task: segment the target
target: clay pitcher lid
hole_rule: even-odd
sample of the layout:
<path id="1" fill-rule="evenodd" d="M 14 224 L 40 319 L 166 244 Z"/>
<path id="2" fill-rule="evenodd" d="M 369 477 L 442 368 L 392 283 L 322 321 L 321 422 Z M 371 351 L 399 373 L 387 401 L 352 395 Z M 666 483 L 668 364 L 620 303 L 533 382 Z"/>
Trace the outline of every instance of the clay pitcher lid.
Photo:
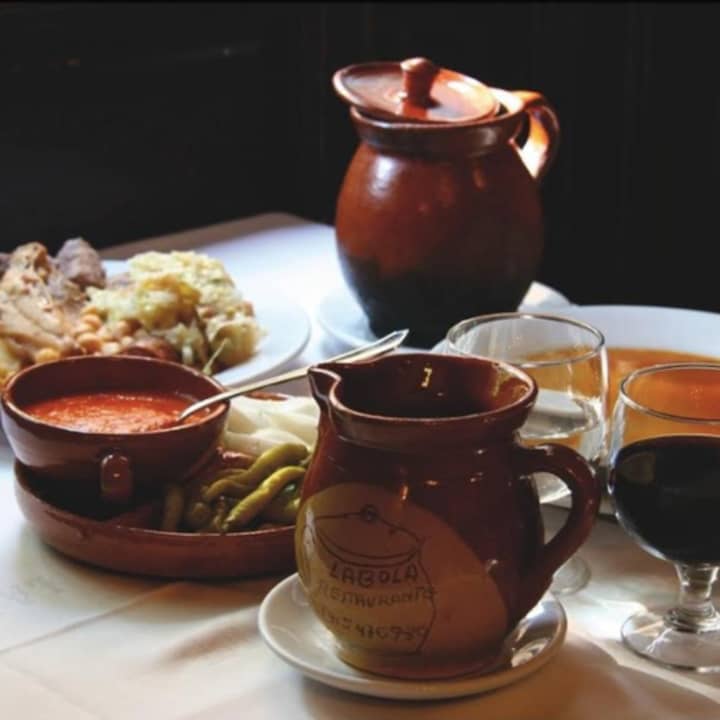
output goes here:
<path id="1" fill-rule="evenodd" d="M 451 70 L 440 68 L 426 58 L 413 58 L 398 62 L 375 62 L 352 65 L 337 71 L 333 77 L 333 87 L 341 98 L 365 114 L 379 119 L 406 122 L 443 124 L 472 122 L 490 117 L 497 113 L 500 104 L 487 86 L 475 79 Z"/>

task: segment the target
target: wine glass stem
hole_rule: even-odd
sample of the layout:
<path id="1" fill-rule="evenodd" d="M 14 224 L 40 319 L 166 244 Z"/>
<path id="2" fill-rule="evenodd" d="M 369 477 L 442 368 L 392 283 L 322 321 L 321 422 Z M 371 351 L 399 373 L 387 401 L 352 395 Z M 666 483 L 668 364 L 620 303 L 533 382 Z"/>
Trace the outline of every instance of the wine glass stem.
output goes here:
<path id="1" fill-rule="evenodd" d="M 698 632 L 720 629 L 720 616 L 713 604 L 711 598 L 712 587 L 717 577 L 719 568 L 714 566 L 698 566 L 676 565 L 676 569 L 680 582 L 680 591 L 677 605 L 668 612 L 665 619 L 667 623 L 681 631 Z"/>

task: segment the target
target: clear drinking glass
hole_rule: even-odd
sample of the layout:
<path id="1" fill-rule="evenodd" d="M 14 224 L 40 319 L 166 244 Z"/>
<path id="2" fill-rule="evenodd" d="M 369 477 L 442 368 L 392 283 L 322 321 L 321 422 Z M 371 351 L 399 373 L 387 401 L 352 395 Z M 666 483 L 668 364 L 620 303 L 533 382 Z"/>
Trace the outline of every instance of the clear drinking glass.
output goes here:
<path id="1" fill-rule="evenodd" d="M 608 382 L 607 359 L 604 337 L 599 330 L 583 322 L 550 314 L 530 313 L 503 313 L 469 318 L 454 325 L 447 333 L 444 348 L 445 353 L 487 357 L 506 361 L 520 367 L 534 378 L 539 388 L 537 401 L 530 416 L 519 432 L 524 443 L 535 445 L 550 442 L 566 445 L 583 455 L 596 471 L 600 472 L 606 449 L 606 401 Z M 584 587 L 590 579 L 590 570 L 583 559 L 576 554 L 558 570 L 550 589 L 557 594 L 572 593 Z M 555 476 L 543 473 L 534 475 L 540 501 L 544 503 L 554 502 L 569 494 L 567 487 Z"/>
<path id="2" fill-rule="evenodd" d="M 720 564 L 720 533 L 718 529 L 720 514 L 720 363 L 673 363 L 636 370 L 623 380 L 614 410 L 608 459 L 610 472 L 608 485 L 618 520 L 628 533 L 648 552 L 674 564 L 679 580 L 679 596 L 674 607 L 650 608 L 632 616 L 622 625 L 622 636 L 626 645 L 639 654 L 667 666 L 703 672 L 720 672 L 720 615 L 713 605 L 711 594 Z"/>

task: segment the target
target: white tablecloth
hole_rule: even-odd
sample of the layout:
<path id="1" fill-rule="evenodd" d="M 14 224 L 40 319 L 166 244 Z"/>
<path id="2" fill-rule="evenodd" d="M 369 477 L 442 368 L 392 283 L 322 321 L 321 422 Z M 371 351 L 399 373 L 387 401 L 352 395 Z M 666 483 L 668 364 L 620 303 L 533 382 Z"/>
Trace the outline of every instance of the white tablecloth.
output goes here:
<path id="1" fill-rule="evenodd" d="M 640 550 L 611 519 L 600 519 L 581 553 L 592 567 L 592 581 L 582 592 L 562 600 L 570 622 L 563 649 L 547 665 L 523 681 L 491 693 L 450 701 L 426 703 L 383 701 L 335 690 L 307 679 L 276 657 L 263 643 L 256 626 L 259 603 L 279 577 L 230 582 L 165 582 L 118 575 L 76 564 L 44 546 L 25 523 L 13 496 L 11 453 L 6 445 L 0 445 L 0 719 L 102 719 L 150 718 L 154 720 L 246 718 L 257 720 L 428 718 L 501 720 L 720 719 L 720 677 L 663 670 L 631 654 L 619 642 L 619 627 L 626 616 L 646 603 L 669 601 L 675 592 L 674 569 Z M 108 249 L 104 256 L 123 259 L 143 249 L 199 249 L 222 260 L 244 289 L 271 282 L 312 313 L 330 286 L 341 281 L 335 255 L 332 229 L 287 215 L 271 214 Z M 304 365 L 342 351 L 342 345 L 325 334 L 314 318 L 311 341 L 291 365 Z M 545 510 L 550 528 L 562 520 L 563 510 Z"/>

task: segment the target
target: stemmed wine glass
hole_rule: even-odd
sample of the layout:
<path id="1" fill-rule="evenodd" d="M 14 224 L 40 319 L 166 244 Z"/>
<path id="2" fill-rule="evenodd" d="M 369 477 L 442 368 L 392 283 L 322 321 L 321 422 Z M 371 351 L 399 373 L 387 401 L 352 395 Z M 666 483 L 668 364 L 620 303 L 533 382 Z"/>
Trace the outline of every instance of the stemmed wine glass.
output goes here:
<path id="1" fill-rule="evenodd" d="M 667 666 L 704 672 L 720 671 L 720 615 L 713 605 L 711 594 L 720 564 L 720 535 L 718 528 L 720 513 L 720 363 L 672 363 L 636 370 L 623 380 L 614 410 L 609 455 L 610 472 L 608 485 L 618 520 L 628 533 L 648 552 L 674 564 L 679 578 L 679 594 L 675 607 L 646 610 L 632 616 L 622 625 L 622 637 L 627 646 L 639 654 Z"/>
<path id="2" fill-rule="evenodd" d="M 486 315 L 465 319 L 453 326 L 446 335 L 444 352 L 487 357 L 509 362 L 521 368 L 535 379 L 539 389 L 537 401 L 527 421 L 519 431 L 522 442 L 534 445 L 551 442 L 566 445 L 583 455 L 596 472 L 600 472 L 606 449 L 606 400 L 608 383 L 607 356 L 604 337 L 600 331 L 588 324 L 572 319 L 550 314 L 516 312 Z M 556 573 L 550 589 L 557 594 L 568 594 L 583 588 L 590 579 L 590 568 L 580 556 L 574 555 Z M 554 502 L 568 495 L 569 489 L 555 476 L 539 472 L 534 477 L 540 501 L 544 503 Z"/>

